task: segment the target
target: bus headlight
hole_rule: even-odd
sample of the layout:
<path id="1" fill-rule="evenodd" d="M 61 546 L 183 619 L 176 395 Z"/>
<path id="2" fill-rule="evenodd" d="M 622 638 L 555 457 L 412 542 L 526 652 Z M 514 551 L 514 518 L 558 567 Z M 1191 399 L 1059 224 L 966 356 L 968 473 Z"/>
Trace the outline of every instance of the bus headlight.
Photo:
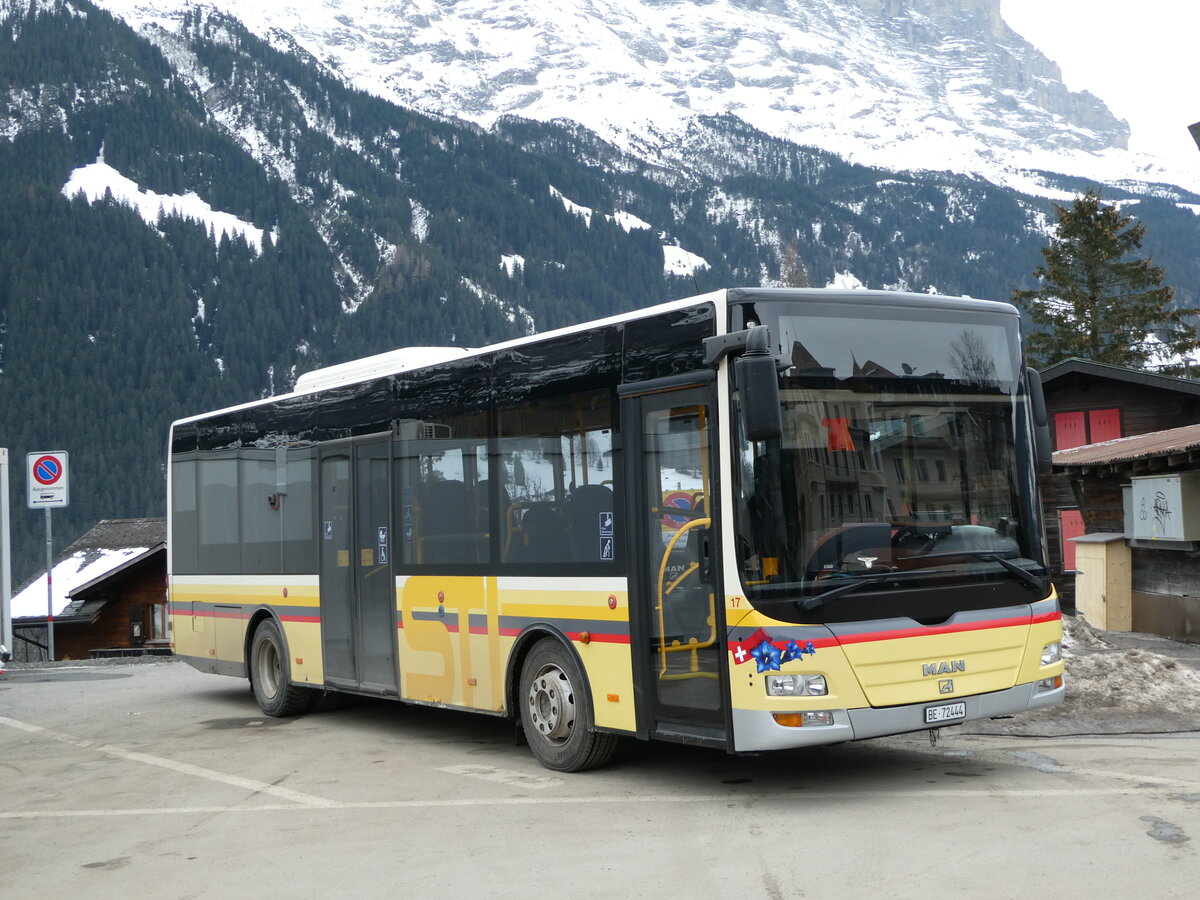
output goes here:
<path id="1" fill-rule="evenodd" d="M 1040 665 L 1047 666 L 1062 660 L 1061 647 L 1061 642 L 1054 642 L 1044 646 L 1041 655 L 1041 660 Z"/>
<path id="2" fill-rule="evenodd" d="M 783 696 L 787 697 L 808 696 L 823 696 L 828 694 L 827 682 L 823 675 L 815 674 L 781 674 L 766 676 L 766 691 L 769 696 Z"/>

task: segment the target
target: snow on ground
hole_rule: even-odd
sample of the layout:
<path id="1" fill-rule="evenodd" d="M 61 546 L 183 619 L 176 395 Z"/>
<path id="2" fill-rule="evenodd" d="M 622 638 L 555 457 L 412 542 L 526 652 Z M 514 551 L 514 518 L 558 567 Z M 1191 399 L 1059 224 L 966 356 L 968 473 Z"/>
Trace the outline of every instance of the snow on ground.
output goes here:
<path id="1" fill-rule="evenodd" d="M 507 274 L 510 278 L 514 278 L 518 269 L 524 269 L 525 265 L 525 258 L 519 254 L 501 255 L 500 266 Z"/>
<path id="2" fill-rule="evenodd" d="M 866 285 L 850 271 L 836 272 L 833 279 L 826 284 L 826 288 L 842 290 L 859 290 L 866 289 Z"/>
<path id="3" fill-rule="evenodd" d="M 621 211 L 617 211 L 611 218 L 621 227 L 627 232 L 629 232 L 635 229 L 648 230 L 653 226 L 643 220 L 627 212 Z"/>
<path id="4" fill-rule="evenodd" d="M 96 162 L 74 170 L 61 190 L 68 199 L 82 192 L 89 203 L 99 202 L 109 193 L 115 201 L 131 206 L 149 226 L 156 228 L 160 215 L 174 215 L 200 223 L 219 241 L 223 235 L 242 238 L 257 251 L 261 252 L 263 231 L 229 213 L 217 211 L 192 191 L 182 195 L 165 195 L 142 189 L 139 185 L 106 163 L 102 153 Z"/>
<path id="5" fill-rule="evenodd" d="M 709 263 L 701 257 L 688 251 L 677 245 L 663 246 L 664 258 L 664 271 L 668 274 L 679 276 L 689 276 L 698 271 L 710 268 Z"/>
<path id="6" fill-rule="evenodd" d="M 584 220 L 585 224 L 590 228 L 593 211 L 592 209 L 576 203 L 568 198 L 564 195 L 552 185 L 548 186 L 551 195 L 559 199 L 562 203 L 567 212 L 580 217 Z"/>
<path id="7" fill-rule="evenodd" d="M 1019 714 L 1010 718 L 967 723 L 963 729 L 972 733 L 1036 735 L 1152 733 L 1200 731 L 1200 645 L 1183 643 L 1155 636 L 1124 632 L 1107 632 L 1093 627 L 1080 615 L 1063 617 L 1063 649 L 1066 687 L 1065 702 L 1060 706 Z"/>
<path id="8" fill-rule="evenodd" d="M 1094 711 L 1111 710 L 1118 713 L 1137 713 L 1145 710 L 1186 715 L 1193 719 L 1192 729 L 1200 729 L 1200 671 L 1161 654 L 1144 649 L 1135 648 L 1066 658 L 1069 704 Z"/>
<path id="9" fill-rule="evenodd" d="M 124 548 L 117 550 L 81 550 L 55 564 L 52 571 L 52 602 L 54 615 L 59 615 L 69 602 L 69 592 L 117 568 L 132 559 L 146 552 L 148 548 Z M 47 613 L 47 580 L 44 571 L 41 576 L 12 598 L 11 614 L 14 619 L 25 617 L 44 617 Z"/>

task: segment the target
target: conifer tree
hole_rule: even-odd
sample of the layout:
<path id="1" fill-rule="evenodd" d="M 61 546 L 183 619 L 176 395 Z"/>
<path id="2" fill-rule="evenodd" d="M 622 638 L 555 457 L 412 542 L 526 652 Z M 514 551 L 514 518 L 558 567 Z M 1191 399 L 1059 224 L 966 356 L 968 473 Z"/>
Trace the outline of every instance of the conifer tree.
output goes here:
<path id="1" fill-rule="evenodd" d="M 1042 284 L 1035 290 L 1015 290 L 1012 301 L 1029 311 L 1032 322 L 1043 329 L 1030 333 L 1027 346 L 1033 364 L 1041 368 L 1072 357 L 1134 368 L 1146 368 L 1159 359 L 1190 353 L 1200 347 L 1195 327 L 1185 319 L 1198 311 L 1173 307 L 1174 290 L 1163 282 L 1164 271 L 1148 259 L 1132 255 L 1141 248 L 1146 226 L 1121 213 L 1117 207 L 1104 203 L 1098 191 L 1090 190 L 1068 206 L 1053 206 L 1059 223 L 1047 246 L 1041 250 L 1045 262 L 1032 271 Z M 1170 366 L 1161 364 L 1154 367 L 1168 372 Z"/>
<path id="2" fill-rule="evenodd" d="M 780 249 L 780 279 L 786 287 L 808 288 L 813 286 L 809 272 L 795 241 L 790 241 Z"/>

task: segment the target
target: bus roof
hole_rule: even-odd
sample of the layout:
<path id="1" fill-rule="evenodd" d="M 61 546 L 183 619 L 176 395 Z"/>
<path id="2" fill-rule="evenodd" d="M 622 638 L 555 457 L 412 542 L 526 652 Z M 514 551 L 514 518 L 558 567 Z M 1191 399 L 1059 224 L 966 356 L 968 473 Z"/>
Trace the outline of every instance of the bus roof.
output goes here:
<path id="1" fill-rule="evenodd" d="M 452 360 L 509 349 L 709 302 L 718 304 L 718 328 L 724 328 L 723 308 L 726 304 L 792 300 L 870 305 L 986 309 L 991 312 L 1017 314 L 1015 308 L 1009 303 L 961 297 L 888 291 L 809 288 L 737 288 L 719 290 L 528 336 L 473 349 L 449 347 L 407 347 L 314 370 L 299 376 L 293 391 L 181 418 L 172 423 L 172 427 L 330 388 L 349 385 L 372 379 L 428 367 Z"/>
<path id="2" fill-rule="evenodd" d="M 311 371 L 298 377 L 294 391 L 181 418 L 173 422 L 172 426 L 200 420 L 314 392 L 332 387 L 344 386 L 371 379 L 427 367 L 446 361 L 491 353 L 649 316 L 677 309 L 683 309 L 707 302 L 723 304 L 728 292 L 722 289 L 710 293 L 668 302 L 604 318 L 472 349 L 447 347 L 417 347 L 403 348 Z"/>

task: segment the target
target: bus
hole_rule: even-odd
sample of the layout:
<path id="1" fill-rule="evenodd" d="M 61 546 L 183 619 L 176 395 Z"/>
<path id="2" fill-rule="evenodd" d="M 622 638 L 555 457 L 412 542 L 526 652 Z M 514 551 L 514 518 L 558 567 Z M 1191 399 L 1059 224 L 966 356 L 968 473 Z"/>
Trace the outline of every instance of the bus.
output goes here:
<path id="1" fill-rule="evenodd" d="M 1023 365 L 1018 312 L 1008 303 L 894 292 L 751 288 L 728 289 L 481 349 L 403 349 L 302 375 L 291 393 L 175 421 L 169 435 L 168 591 L 175 653 L 201 671 L 247 678 L 263 714 L 282 717 L 309 711 L 324 692 L 347 692 L 517 719 L 537 761 L 555 771 L 579 771 L 606 763 L 621 737 L 700 744 L 738 754 L 834 743 L 943 727 L 1058 704 L 1064 695 L 1060 608 L 1048 571 L 1036 476 L 1050 463 L 1045 410 L 1037 373 Z"/>

